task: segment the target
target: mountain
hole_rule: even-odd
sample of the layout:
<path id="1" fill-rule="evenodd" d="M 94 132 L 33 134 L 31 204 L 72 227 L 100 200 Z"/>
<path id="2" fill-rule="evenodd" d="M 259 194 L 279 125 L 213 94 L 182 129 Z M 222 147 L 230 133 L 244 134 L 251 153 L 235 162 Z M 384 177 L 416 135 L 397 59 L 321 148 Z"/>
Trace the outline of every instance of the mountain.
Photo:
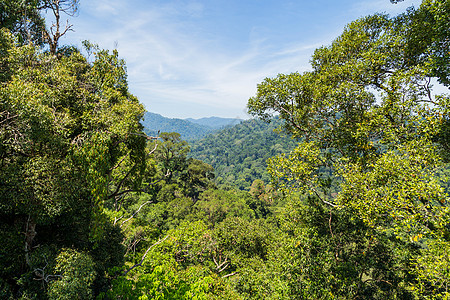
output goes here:
<path id="1" fill-rule="evenodd" d="M 243 120 L 236 118 L 228 118 L 212 117 L 196 119 L 190 118 L 185 119 L 171 118 L 164 117 L 156 113 L 146 112 L 144 116 L 144 120 L 140 122 L 145 128 L 145 132 L 150 135 L 157 135 L 158 131 L 163 132 L 176 132 L 180 133 L 182 139 L 190 141 L 191 140 L 199 139 L 204 137 L 208 134 L 215 132 L 220 129 L 227 127 L 233 126 L 241 122 Z"/>
<path id="2" fill-rule="evenodd" d="M 194 123 L 186 120 L 174 118 L 170 118 L 164 117 L 156 113 L 146 112 L 143 121 L 140 122 L 144 127 L 145 132 L 149 135 L 157 135 L 158 131 L 161 132 L 176 132 L 180 133 L 182 139 L 187 140 L 199 139 L 214 131 L 214 129 L 208 126 L 203 125 Z"/>
<path id="3" fill-rule="evenodd" d="M 211 117 L 207 117 L 209 118 L 203 118 L 197 119 L 189 118 L 184 120 L 186 120 L 193 123 L 201 125 L 210 127 L 214 129 L 220 129 L 222 128 L 236 125 L 243 121 L 241 120 L 243 119 L 235 118 L 229 118 Z"/>
<path id="4" fill-rule="evenodd" d="M 242 190 L 248 190 L 255 179 L 260 179 L 269 184 L 270 179 L 266 170 L 267 166 L 267 159 L 278 154 L 291 151 L 297 143 L 285 135 L 274 131 L 282 125 L 282 121 L 277 118 L 272 119 L 270 123 L 266 123 L 260 120 L 252 119 L 243 121 L 238 119 L 216 117 L 197 119 L 181 119 L 167 118 L 158 114 L 146 112 L 142 123 L 147 134 L 156 136 L 158 131 L 163 132 L 179 132 L 183 140 L 188 140 L 191 150 L 190 156 L 214 166 L 216 177 L 216 184 L 220 187 L 236 187 Z M 234 122 L 239 123 L 230 127 Z"/>
<path id="5" fill-rule="evenodd" d="M 213 166 L 215 170 L 216 178 L 216 184 L 220 187 L 228 187 L 232 186 L 247 191 L 255 179 L 260 179 L 267 183 L 270 181 L 269 175 L 266 170 L 267 166 L 267 159 L 281 153 L 288 152 L 295 148 L 298 142 L 288 137 L 284 134 L 277 133 L 276 129 L 282 125 L 282 121 L 276 118 L 269 123 L 254 119 L 244 121 L 232 127 L 225 128 L 215 133 L 210 134 L 202 139 L 196 140 L 190 142 L 191 150 L 190 156 L 205 162 Z"/>

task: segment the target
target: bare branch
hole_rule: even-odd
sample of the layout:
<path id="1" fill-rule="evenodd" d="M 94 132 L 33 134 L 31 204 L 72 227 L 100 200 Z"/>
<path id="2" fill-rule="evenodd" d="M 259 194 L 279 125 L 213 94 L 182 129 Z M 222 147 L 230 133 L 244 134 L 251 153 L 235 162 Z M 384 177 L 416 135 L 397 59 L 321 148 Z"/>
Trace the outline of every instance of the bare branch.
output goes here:
<path id="1" fill-rule="evenodd" d="M 155 145 L 155 147 L 147 154 L 149 155 L 153 154 L 156 150 L 158 146 L 157 142 Z"/>
<path id="2" fill-rule="evenodd" d="M 218 263 L 217 262 L 213 256 L 213 260 L 216 265 L 216 269 L 218 269 L 222 267 L 222 266 L 228 262 L 228 258 L 226 257 L 224 261 L 221 263 L 220 264 Z"/>
<path id="3" fill-rule="evenodd" d="M 337 205 L 327 201 L 321 197 L 315 188 L 310 185 L 311 188 L 318 198 L 324 203 L 333 207 L 338 207 Z"/>
<path id="4" fill-rule="evenodd" d="M 138 208 L 138 210 L 133 213 L 129 218 L 123 221 L 119 227 L 121 228 L 124 224 L 130 220 L 137 214 L 138 214 L 141 209 L 141 208 L 150 203 L 152 203 L 152 201 L 148 201 L 144 203 Z"/>
<path id="5" fill-rule="evenodd" d="M 277 107 L 278 108 L 288 114 L 290 118 L 288 120 L 291 124 L 293 126 L 306 135 L 307 131 L 301 127 L 294 121 L 294 117 L 293 113 L 288 110 L 281 105 L 276 105 Z"/>
<path id="6" fill-rule="evenodd" d="M 220 278 L 225 278 L 238 274 L 237 270 L 236 272 L 231 273 L 223 276 Z"/>
<path id="7" fill-rule="evenodd" d="M 223 262 L 227 264 L 224 266 L 219 270 L 216 271 L 219 273 L 225 270 L 229 265 L 230 264 L 225 261 L 226 262 Z"/>
<path id="8" fill-rule="evenodd" d="M 146 251 L 142 257 L 140 262 L 138 263 L 137 263 L 125 271 L 124 272 L 122 275 L 122 276 L 126 276 L 131 270 L 139 266 L 142 266 L 142 264 L 144 261 L 146 256 L 151 249 L 157 245 L 160 244 L 166 240 L 169 236 L 168 234 L 167 236 L 150 246 Z"/>
<path id="9" fill-rule="evenodd" d="M 4 119 L 0 121 L 0 125 L 1 124 L 7 121 L 18 117 L 18 115 L 13 115 L 6 111 L 6 113 L 5 111 L 6 115 Z M 0 114 L 1 117 L 3 117 L 2 114 L 3 116 L 3 112 L 1 113 Z"/>
<path id="10" fill-rule="evenodd" d="M 60 35 L 59 37 L 61 37 L 66 34 L 66 32 L 70 30 L 71 31 L 73 31 L 72 27 L 74 26 L 71 24 L 69 26 L 69 23 L 67 19 L 65 30 L 64 28 L 64 30 Z"/>
<path id="11" fill-rule="evenodd" d="M 69 25 L 68 20 L 64 29 L 61 33 L 60 28 L 61 28 L 60 24 L 61 12 L 62 12 L 70 16 L 74 16 L 78 9 L 78 0 L 46 0 L 43 4 L 42 8 L 51 9 L 52 12 L 55 18 L 55 22 L 50 26 L 49 30 L 43 30 L 44 39 L 48 44 L 50 48 L 50 53 L 54 55 L 56 54 L 59 39 L 67 33 L 67 31 L 72 31 L 72 25 Z"/>
<path id="12" fill-rule="evenodd" d="M 118 218 L 115 217 L 113 225 L 116 225 L 117 222 L 125 216 L 123 215 Z"/>

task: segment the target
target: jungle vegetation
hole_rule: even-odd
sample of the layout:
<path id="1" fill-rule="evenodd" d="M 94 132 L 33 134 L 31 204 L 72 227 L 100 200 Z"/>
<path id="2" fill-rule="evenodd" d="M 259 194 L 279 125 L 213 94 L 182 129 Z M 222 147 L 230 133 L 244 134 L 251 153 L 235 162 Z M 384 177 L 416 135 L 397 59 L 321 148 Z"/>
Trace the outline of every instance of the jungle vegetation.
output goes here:
<path id="1" fill-rule="evenodd" d="M 60 14 L 74 15 L 78 6 L 77 0 L 0 0 L 0 278 L 0 299 L 450 299 L 450 217 L 448 185 L 450 95 L 435 95 L 430 83 L 432 78 L 448 88 L 450 83 L 449 58 L 450 2 L 446 0 L 424 0 L 419 7 L 395 16 L 377 14 L 354 20 L 330 45 L 317 48 L 311 59 L 312 70 L 304 73 L 282 74 L 259 83 L 256 95 L 248 101 L 248 113 L 267 122 L 277 117 L 287 143 L 295 143 L 291 149 L 282 143 L 267 162 L 271 183 L 265 177 L 255 178 L 249 186 L 220 188 L 222 181 L 215 180 L 213 152 L 204 161 L 191 157 L 189 144 L 173 132 L 148 136 L 141 122 L 145 109 L 129 91 L 125 64 L 116 50 L 107 51 L 86 40 L 83 49 L 60 45 L 58 39 L 70 29 L 59 23 Z M 54 24 L 46 25 L 42 17 L 43 9 L 54 15 Z M 246 156 L 251 167 L 254 159 L 259 170 L 265 157 Z M 246 142 L 237 140 L 233 146 L 237 149 Z M 229 160 L 239 159 L 239 155 L 230 153 Z"/>

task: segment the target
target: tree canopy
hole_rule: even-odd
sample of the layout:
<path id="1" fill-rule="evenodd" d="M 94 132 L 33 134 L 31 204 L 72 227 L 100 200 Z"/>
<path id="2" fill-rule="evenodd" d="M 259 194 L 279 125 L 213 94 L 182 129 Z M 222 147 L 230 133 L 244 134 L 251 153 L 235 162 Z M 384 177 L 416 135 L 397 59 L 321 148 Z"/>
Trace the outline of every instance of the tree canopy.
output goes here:
<path id="1" fill-rule="evenodd" d="M 58 25 L 62 13 L 76 13 L 78 0 L 0 1 L 0 240 L 0 299 L 448 299 L 450 278 L 449 135 L 449 94 L 435 94 L 432 81 L 449 87 L 449 1 L 424 0 L 420 7 L 392 17 L 380 13 L 353 21 L 330 45 L 317 48 L 311 60 L 312 70 L 304 73 L 281 74 L 264 80 L 248 103 L 248 112 L 273 124 L 251 119 L 190 146 L 176 131 L 147 136 L 141 123 L 145 108 L 129 91 L 126 68 L 117 51 L 104 50 L 89 41 L 82 42 L 85 50 L 59 45 L 59 37 L 71 28 Z M 52 10 L 55 23 L 45 28 L 41 14 L 44 9 Z M 272 129 L 280 126 L 286 134 L 277 136 Z M 268 173 L 262 172 L 267 160 Z M 89 60 L 81 52 L 93 55 Z"/>
<path id="2" fill-rule="evenodd" d="M 295 136 L 301 136 L 305 139 L 289 155 L 282 155 L 270 160 L 269 171 L 277 180 L 278 185 L 286 190 L 294 188 L 314 194 L 335 209 L 350 209 L 369 226 L 380 232 L 392 233 L 401 240 L 418 242 L 423 248 L 423 253 L 414 260 L 421 292 L 448 296 L 446 285 L 450 279 L 445 270 L 430 272 L 437 262 L 448 266 L 449 262 L 441 253 L 450 249 L 448 230 L 449 200 L 446 192 L 447 180 L 441 175 L 448 157 L 448 144 L 449 95 L 434 95 L 430 79 L 435 78 L 448 87 L 448 40 L 448 26 L 443 29 L 442 22 L 449 24 L 449 1 L 424 1 L 418 10 L 412 10 L 395 17 L 379 14 L 362 18 L 349 24 L 341 35 L 329 46 L 316 49 L 311 61 L 313 70 L 305 73 L 281 74 L 274 78 L 268 78 L 258 86 L 257 95 L 248 101 L 249 112 L 267 120 L 276 111 L 286 122 L 285 129 Z M 328 180 L 338 180 L 341 190 L 336 194 L 327 193 Z M 331 177 L 320 172 L 324 166 L 333 170 Z"/>

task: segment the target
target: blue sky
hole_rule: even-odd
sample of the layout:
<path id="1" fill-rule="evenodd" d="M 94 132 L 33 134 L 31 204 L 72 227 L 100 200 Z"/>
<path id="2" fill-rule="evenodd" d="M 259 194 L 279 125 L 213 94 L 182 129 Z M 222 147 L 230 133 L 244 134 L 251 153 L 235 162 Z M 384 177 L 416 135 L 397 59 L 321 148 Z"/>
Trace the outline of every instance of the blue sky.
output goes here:
<path id="1" fill-rule="evenodd" d="M 246 112 L 246 101 L 255 94 L 257 84 L 267 77 L 273 77 L 279 73 L 302 72 L 309 69 L 309 60 L 315 48 L 328 44 L 341 33 L 346 24 L 360 17 L 378 12 L 385 12 L 392 15 L 402 12 L 409 6 L 418 6 L 421 1 L 407 0 L 396 5 L 391 4 L 389 0 L 319 0 L 311 1 L 257 0 L 163 1 L 141 0 L 80 0 L 79 16 L 69 19 L 75 29 L 60 40 L 62 44 L 72 44 L 81 48 L 81 41 L 88 40 L 106 49 L 118 49 L 120 57 L 126 59 L 130 91 L 144 104 L 147 110 L 172 118 L 196 118 L 213 116 L 249 118 Z"/>

